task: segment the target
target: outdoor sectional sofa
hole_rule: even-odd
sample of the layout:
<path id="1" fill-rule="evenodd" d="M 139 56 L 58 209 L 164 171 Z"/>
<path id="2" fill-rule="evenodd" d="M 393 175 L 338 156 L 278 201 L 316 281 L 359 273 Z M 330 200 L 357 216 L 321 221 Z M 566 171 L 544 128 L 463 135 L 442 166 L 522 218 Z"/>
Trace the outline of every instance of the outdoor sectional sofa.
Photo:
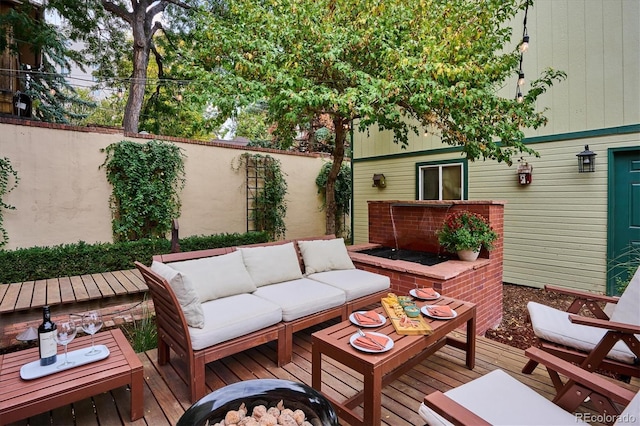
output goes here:
<path id="1" fill-rule="evenodd" d="M 158 359 L 160 364 L 168 363 L 171 349 L 187 363 L 191 399 L 193 403 L 205 394 L 205 364 L 235 353 L 272 341 L 277 341 L 277 362 L 279 366 L 291 362 L 293 349 L 293 333 L 336 317 L 346 320 L 353 311 L 377 302 L 389 292 L 390 280 L 386 276 L 356 269 L 350 259 L 343 240 L 330 236 L 279 242 L 256 245 L 167 254 L 154 256 L 151 267 L 135 262 L 147 284 L 154 303 L 158 333 Z"/>

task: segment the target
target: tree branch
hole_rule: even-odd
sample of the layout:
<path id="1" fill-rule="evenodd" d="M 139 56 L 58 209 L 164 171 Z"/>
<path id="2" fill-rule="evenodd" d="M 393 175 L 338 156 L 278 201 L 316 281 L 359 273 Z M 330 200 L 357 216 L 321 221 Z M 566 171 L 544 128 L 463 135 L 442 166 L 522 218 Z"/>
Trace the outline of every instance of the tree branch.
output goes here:
<path id="1" fill-rule="evenodd" d="M 125 8 L 119 5 L 115 4 L 108 0 L 101 0 L 101 3 L 105 10 L 106 10 L 121 18 L 131 25 L 133 25 L 133 13 L 128 12 Z"/>
<path id="2" fill-rule="evenodd" d="M 147 36 L 147 42 L 152 44 L 153 37 L 155 33 L 159 30 L 163 30 L 164 32 L 164 29 L 162 25 L 159 21 L 155 21 L 154 25 L 149 32 L 149 34 Z"/>
<path id="3" fill-rule="evenodd" d="M 164 0 L 168 3 L 170 3 L 183 8 L 186 9 L 190 9 L 193 8 L 189 5 L 181 1 L 177 0 Z"/>

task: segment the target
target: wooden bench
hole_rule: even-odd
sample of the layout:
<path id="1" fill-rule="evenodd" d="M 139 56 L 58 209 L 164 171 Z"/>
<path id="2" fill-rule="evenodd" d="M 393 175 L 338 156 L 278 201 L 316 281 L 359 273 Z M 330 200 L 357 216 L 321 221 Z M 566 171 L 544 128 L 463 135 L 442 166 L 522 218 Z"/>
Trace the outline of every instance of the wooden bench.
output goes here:
<path id="1" fill-rule="evenodd" d="M 143 300 L 148 290 L 147 285 L 141 275 L 136 269 L 38 280 L 7 284 L 0 284 L 0 336 L 4 336 L 7 328 L 12 325 L 42 319 L 42 307 L 46 305 L 52 306 L 52 312 L 54 316 L 138 302 Z"/>

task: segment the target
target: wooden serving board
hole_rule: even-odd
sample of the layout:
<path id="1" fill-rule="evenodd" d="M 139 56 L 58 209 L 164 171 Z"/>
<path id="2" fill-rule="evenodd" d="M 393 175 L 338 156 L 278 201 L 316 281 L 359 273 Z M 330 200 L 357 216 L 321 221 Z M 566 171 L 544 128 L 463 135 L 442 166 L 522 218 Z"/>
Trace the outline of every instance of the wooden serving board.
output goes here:
<path id="1" fill-rule="evenodd" d="M 398 334 L 405 335 L 430 335 L 433 331 L 430 325 L 426 323 L 421 313 L 417 318 L 408 318 L 413 321 L 413 326 L 405 326 L 400 323 L 400 319 L 395 312 L 392 304 L 394 300 L 387 297 L 381 299 L 381 303 L 390 321 Z"/>

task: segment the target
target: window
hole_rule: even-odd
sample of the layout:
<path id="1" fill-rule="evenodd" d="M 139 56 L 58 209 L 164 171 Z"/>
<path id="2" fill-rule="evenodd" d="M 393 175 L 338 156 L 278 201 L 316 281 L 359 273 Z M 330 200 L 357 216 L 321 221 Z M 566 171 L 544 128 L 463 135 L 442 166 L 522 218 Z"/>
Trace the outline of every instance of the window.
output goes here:
<path id="1" fill-rule="evenodd" d="M 418 200 L 460 200 L 464 199 L 464 170 L 463 163 L 458 163 L 425 165 L 418 165 L 418 183 L 419 187 L 418 196 Z"/>

